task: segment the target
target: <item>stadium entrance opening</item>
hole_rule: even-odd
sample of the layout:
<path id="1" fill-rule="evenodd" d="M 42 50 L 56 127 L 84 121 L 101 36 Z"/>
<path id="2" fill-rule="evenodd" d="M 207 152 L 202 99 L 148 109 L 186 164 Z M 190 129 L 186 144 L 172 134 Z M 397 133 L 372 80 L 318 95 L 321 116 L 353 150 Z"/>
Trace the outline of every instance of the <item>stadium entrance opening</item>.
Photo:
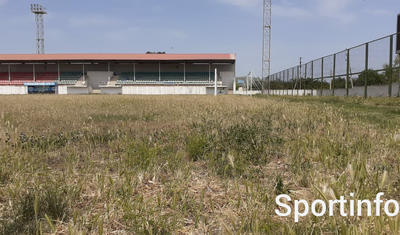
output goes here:
<path id="1" fill-rule="evenodd" d="M 28 90 L 28 94 L 56 94 L 56 84 L 54 83 L 26 83 L 25 86 L 27 86 Z"/>

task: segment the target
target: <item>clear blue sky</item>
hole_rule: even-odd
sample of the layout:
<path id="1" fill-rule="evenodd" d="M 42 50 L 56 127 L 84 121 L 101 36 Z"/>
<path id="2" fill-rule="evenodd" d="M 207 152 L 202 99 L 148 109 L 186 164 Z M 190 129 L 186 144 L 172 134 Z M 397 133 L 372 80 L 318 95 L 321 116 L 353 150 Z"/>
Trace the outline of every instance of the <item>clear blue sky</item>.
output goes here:
<path id="1" fill-rule="evenodd" d="M 150 50 L 171 53 L 235 53 L 237 57 L 237 75 L 244 75 L 251 70 L 259 75 L 261 68 L 262 24 L 262 0 L 95 0 L 41 0 L 37 1 L 15 0 L 0 0 L 0 53 L 35 53 L 35 39 L 34 18 L 29 9 L 29 3 L 39 3 L 47 7 L 49 13 L 45 18 L 45 37 L 46 53 L 143 53 Z M 273 0 L 272 65 L 272 72 L 297 64 L 300 55 L 307 61 L 395 32 L 396 16 L 400 11 L 400 0 Z"/>

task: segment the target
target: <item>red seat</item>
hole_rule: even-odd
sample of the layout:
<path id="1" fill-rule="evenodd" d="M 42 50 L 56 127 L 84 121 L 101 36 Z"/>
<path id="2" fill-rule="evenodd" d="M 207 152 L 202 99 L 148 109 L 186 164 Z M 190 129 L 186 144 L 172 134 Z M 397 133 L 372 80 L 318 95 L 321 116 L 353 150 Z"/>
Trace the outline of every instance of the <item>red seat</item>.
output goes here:
<path id="1" fill-rule="evenodd" d="M 11 74 L 11 81 L 22 81 L 20 80 L 28 81 L 32 81 L 34 80 L 33 75 L 33 73 L 18 72 L 14 72 L 12 73 Z"/>
<path id="2" fill-rule="evenodd" d="M 1 80 L 0 83 L 0 85 L 23 85 L 28 82 L 32 82 L 32 80 L 17 80 L 9 81 Z"/>
<path id="3" fill-rule="evenodd" d="M 36 81 L 53 81 L 58 79 L 58 73 L 50 72 L 45 72 L 41 73 L 37 73 L 36 76 Z"/>
<path id="4" fill-rule="evenodd" d="M 1 72 L 0 75 L 0 81 L 5 80 L 7 80 L 7 82 L 9 78 L 8 73 L 9 72 Z"/>

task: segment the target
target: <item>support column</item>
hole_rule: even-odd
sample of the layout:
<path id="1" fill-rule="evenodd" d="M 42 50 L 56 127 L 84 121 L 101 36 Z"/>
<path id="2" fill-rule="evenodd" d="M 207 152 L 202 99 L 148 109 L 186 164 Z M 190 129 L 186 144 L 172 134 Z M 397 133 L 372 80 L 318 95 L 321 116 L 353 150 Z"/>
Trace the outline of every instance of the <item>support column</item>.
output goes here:
<path id="1" fill-rule="evenodd" d="M 183 66 L 183 82 L 186 83 L 186 64 L 184 61 Z"/>
<path id="2" fill-rule="evenodd" d="M 109 73 L 110 71 L 110 62 L 108 62 L 107 67 Z M 110 74 L 108 77 L 108 82 L 110 82 L 111 78 Z"/>
<path id="3" fill-rule="evenodd" d="M 183 63 L 184 67 L 184 83 L 186 83 L 186 63 L 185 62 Z"/>
<path id="4" fill-rule="evenodd" d="M 61 81 L 60 70 L 60 65 L 58 61 L 57 66 L 58 80 L 59 81 Z"/>
<path id="5" fill-rule="evenodd" d="M 33 64 L 33 77 L 34 81 L 36 81 L 36 77 L 35 64 Z"/>
<path id="6" fill-rule="evenodd" d="M 159 61 L 159 82 L 161 82 L 161 64 Z"/>
<path id="7" fill-rule="evenodd" d="M 8 79 L 10 83 L 11 81 L 11 67 L 9 63 L 8 65 Z"/>
<path id="8" fill-rule="evenodd" d="M 136 82 L 136 63 L 134 63 L 133 66 L 133 72 L 134 82 Z"/>
<path id="9" fill-rule="evenodd" d="M 216 92 L 218 92 L 217 89 L 217 68 L 215 68 L 215 89 L 214 94 L 216 97 L 218 93 Z"/>
<path id="10" fill-rule="evenodd" d="M 233 86 L 233 94 L 237 93 L 236 92 L 236 77 L 234 77 Z"/>
<path id="11" fill-rule="evenodd" d="M 83 81 L 86 81 L 85 72 L 85 64 L 82 64 L 83 74 Z"/>
<path id="12" fill-rule="evenodd" d="M 211 84 L 211 65 L 209 62 L 209 81 Z"/>

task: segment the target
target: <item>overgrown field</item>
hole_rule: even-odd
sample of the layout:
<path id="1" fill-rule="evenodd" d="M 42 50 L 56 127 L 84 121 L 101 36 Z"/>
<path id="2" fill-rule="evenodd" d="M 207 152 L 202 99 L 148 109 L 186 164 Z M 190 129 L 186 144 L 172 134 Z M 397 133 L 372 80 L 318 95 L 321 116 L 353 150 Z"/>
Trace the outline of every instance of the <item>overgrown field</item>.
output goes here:
<path id="1" fill-rule="evenodd" d="M 275 215 L 275 196 L 286 192 L 294 199 L 333 199 L 354 192 L 357 198 L 373 200 L 378 192 L 385 192 L 385 198 L 400 200 L 400 99 L 376 99 L 366 100 L 350 98 L 279 98 L 222 96 L 217 98 L 209 96 L 132 97 L 126 96 L 1 96 L 0 101 L 0 234 L 68 233 L 73 234 L 170 234 L 189 233 L 236 234 L 240 233 L 267 234 L 327 234 L 384 233 L 391 234 L 400 232 L 400 218 L 372 217 L 307 217 L 295 224 L 292 218 L 280 218 Z"/>

